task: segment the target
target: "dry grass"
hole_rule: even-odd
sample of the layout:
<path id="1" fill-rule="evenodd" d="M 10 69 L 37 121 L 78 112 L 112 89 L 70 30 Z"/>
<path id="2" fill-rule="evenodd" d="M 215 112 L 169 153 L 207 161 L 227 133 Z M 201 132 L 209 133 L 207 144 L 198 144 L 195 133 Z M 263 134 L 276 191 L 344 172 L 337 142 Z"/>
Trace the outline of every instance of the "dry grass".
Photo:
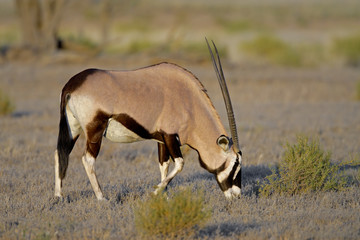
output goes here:
<path id="1" fill-rule="evenodd" d="M 0 116 L 2 115 L 6 115 L 10 114 L 14 111 L 15 107 L 15 106 L 11 100 L 10 99 L 8 95 L 6 94 L 0 89 Z"/>
<path id="2" fill-rule="evenodd" d="M 206 206 L 203 190 L 192 191 L 190 187 L 180 190 L 170 195 L 166 194 L 160 194 L 138 202 L 134 210 L 135 226 L 142 236 L 154 237 L 154 239 L 163 238 L 167 239 L 169 238 L 173 239 L 178 238 L 184 239 L 193 236 L 198 230 L 202 228 L 211 215 L 210 209 Z"/>

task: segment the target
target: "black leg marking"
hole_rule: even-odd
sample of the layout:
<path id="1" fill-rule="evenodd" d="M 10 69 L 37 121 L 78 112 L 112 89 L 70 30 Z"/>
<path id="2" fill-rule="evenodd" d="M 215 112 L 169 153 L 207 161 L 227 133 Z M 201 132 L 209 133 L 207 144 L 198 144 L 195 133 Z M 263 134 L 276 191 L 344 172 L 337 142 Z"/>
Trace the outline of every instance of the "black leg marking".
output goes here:
<path id="1" fill-rule="evenodd" d="M 87 136 L 86 151 L 90 153 L 94 158 L 96 158 L 99 152 L 101 146 L 102 138 L 104 132 L 107 125 L 108 120 L 111 116 L 101 111 L 98 111 L 94 118 L 92 122 L 89 123 L 86 127 L 87 132 Z"/>
<path id="2" fill-rule="evenodd" d="M 163 138 L 165 145 L 166 148 L 173 160 L 180 157 L 181 158 L 182 158 L 182 154 L 180 148 L 181 145 L 178 139 L 178 138 L 177 134 L 163 134 Z"/>
<path id="3" fill-rule="evenodd" d="M 161 143 L 158 143 L 158 156 L 159 162 L 161 165 L 165 162 L 169 161 L 170 154 L 169 153 L 169 152 L 166 147 L 165 144 Z"/>

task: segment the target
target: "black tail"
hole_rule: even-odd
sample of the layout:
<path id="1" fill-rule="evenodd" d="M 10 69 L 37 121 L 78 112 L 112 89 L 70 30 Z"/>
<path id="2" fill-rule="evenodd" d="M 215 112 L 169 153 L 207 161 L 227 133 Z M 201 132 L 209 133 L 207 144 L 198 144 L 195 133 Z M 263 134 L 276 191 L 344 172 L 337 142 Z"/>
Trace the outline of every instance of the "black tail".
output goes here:
<path id="1" fill-rule="evenodd" d="M 65 113 L 66 105 L 67 101 L 70 96 L 69 94 L 65 94 L 63 93 L 61 98 L 60 111 L 59 136 L 58 134 L 57 150 L 59 159 L 59 176 L 62 180 L 65 176 L 68 165 L 69 159 L 69 155 L 71 152 L 75 143 L 75 140 L 70 136 L 68 124 Z"/>

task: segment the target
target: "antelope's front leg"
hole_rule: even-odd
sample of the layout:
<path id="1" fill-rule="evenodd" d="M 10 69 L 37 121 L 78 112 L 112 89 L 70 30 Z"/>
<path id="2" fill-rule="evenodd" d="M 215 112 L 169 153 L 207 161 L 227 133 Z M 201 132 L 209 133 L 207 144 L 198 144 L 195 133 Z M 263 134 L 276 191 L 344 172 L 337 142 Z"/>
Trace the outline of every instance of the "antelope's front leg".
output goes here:
<path id="1" fill-rule="evenodd" d="M 168 176 L 166 176 L 164 180 L 162 180 L 160 184 L 158 184 L 156 189 L 154 192 L 154 194 L 158 194 L 160 192 L 164 189 L 166 188 L 166 187 L 175 176 L 183 169 L 184 161 L 182 157 L 178 157 L 180 158 L 175 158 L 175 166 Z"/>
<path id="2" fill-rule="evenodd" d="M 163 164 L 159 163 L 159 165 L 161 177 L 161 181 L 164 181 L 167 176 L 168 172 L 168 169 L 170 164 L 170 160 L 167 161 L 162 163 Z"/>
<path id="3" fill-rule="evenodd" d="M 159 143 L 158 145 L 159 155 L 159 159 L 161 175 L 161 183 L 157 185 L 154 194 L 157 194 L 163 190 L 170 182 L 183 168 L 184 162 L 180 149 L 180 142 L 177 134 L 173 134 L 169 135 L 164 133 L 163 138 L 164 143 Z M 170 155 L 174 159 L 175 165 L 173 169 L 168 176 L 166 176 L 170 162 L 169 159 Z"/>
<path id="4" fill-rule="evenodd" d="M 159 166 L 161 177 L 161 181 L 163 181 L 166 177 L 168 173 L 169 163 L 170 165 L 170 158 L 169 160 L 170 154 L 166 147 L 164 143 L 158 143 L 158 154 Z"/>

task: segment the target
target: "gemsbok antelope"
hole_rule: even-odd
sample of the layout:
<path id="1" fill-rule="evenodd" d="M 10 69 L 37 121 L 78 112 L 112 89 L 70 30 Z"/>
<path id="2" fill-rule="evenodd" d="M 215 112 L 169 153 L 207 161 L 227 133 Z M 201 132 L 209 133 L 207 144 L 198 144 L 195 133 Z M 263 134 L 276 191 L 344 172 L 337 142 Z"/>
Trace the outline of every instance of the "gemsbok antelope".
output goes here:
<path id="1" fill-rule="evenodd" d="M 177 65 L 168 63 L 162 63 L 130 71 L 114 71 L 95 69 L 87 69 L 73 76 L 66 84 L 62 90 L 60 108 L 59 136 L 55 153 L 55 196 L 62 197 L 62 182 L 65 176 L 71 151 L 81 132 L 85 133 L 86 146 L 82 162 L 96 196 L 100 201 L 104 198 L 95 173 L 95 160 L 98 155 L 103 137 L 115 142 L 127 143 L 149 139 L 157 141 L 161 181 L 156 187 L 155 194 L 163 190 L 176 175 L 183 169 L 184 161 L 180 149 L 180 145 L 187 145 L 198 152 L 201 166 L 214 174 L 219 185 L 226 197 L 230 199 L 241 195 L 241 152 L 239 148 L 236 126 L 230 99 L 218 52 L 212 41 L 216 54 L 216 59 L 207 40 L 206 40 L 212 60 L 222 91 L 228 115 L 232 139 L 228 136 L 212 103 L 200 81 L 189 71 Z M 170 157 L 176 164 L 168 175 Z"/>

